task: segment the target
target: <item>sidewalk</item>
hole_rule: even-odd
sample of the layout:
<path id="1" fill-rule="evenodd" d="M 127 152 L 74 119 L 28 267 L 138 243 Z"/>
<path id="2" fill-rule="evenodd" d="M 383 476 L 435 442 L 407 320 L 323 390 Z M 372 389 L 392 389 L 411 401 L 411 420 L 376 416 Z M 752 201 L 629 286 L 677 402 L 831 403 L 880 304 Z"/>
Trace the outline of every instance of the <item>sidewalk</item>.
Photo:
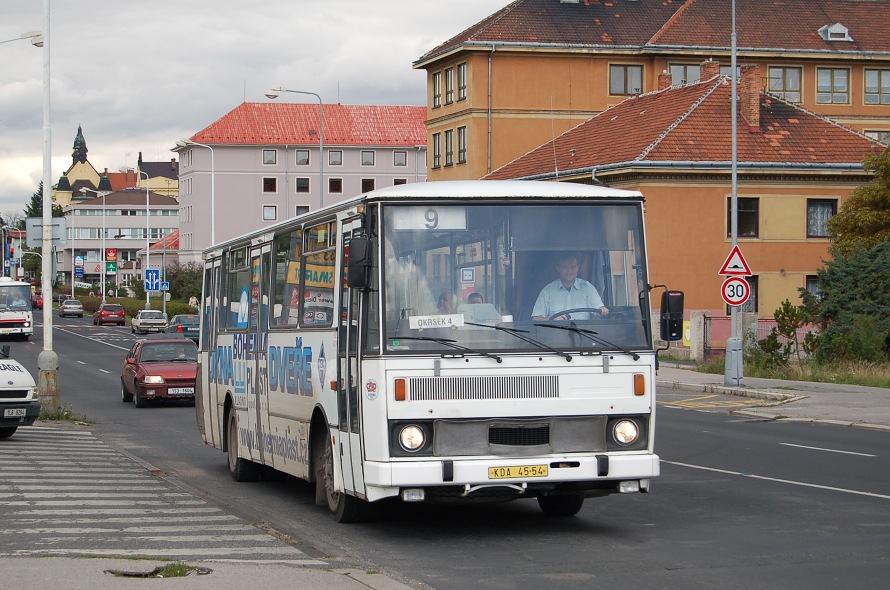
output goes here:
<path id="1" fill-rule="evenodd" d="M 732 414 L 763 418 L 826 423 L 880 430 L 890 432 L 890 389 L 840 384 L 743 377 L 741 386 L 726 386 L 723 375 L 702 373 L 675 365 L 663 363 L 657 373 L 657 385 L 676 390 L 739 396 L 761 400 L 757 406 L 734 411 Z"/>
<path id="2" fill-rule="evenodd" d="M 186 576 L 177 578 L 163 578 L 126 577 L 105 572 L 110 569 L 118 572 L 146 573 L 169 562 L 145 560 L 52 558 L 0 558 L 0 577 L 5 588 L 16 589 L 32 588 L 37 589 L 61 588 L 67 590 L 105 590 L 189 588 L 189 590 L 219 590 L 253 588 L 284 588 L 288 587 L 321 590 L 408 590 L 411 588 L 382 574 L 352 569 L 319 569 L 276 563 L 187 562 L 187 565 L 197 569 Z M 206 567 L 210 572 L 197 573 Z"/>

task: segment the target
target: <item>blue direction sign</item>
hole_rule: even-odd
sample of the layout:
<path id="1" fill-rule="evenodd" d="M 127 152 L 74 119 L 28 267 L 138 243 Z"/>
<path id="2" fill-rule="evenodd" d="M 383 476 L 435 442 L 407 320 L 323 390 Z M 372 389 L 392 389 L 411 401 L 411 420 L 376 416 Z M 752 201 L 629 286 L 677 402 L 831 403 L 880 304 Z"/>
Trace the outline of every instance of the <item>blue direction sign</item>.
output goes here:
<path id="1" fill-rule="evenodd" d="M 170 287 L 170 283 L 165 281 L 161 281 L 163 282 L 160 282 L 160 291 L 169 291 Z"/>
<path id="2" fill-rule="evenodd" d="M 144 279 L 145 285 L 146 290 L 151 291 L 156 291 L 160 290 L 161 276 L 160 269 L 145 269 Z"/>

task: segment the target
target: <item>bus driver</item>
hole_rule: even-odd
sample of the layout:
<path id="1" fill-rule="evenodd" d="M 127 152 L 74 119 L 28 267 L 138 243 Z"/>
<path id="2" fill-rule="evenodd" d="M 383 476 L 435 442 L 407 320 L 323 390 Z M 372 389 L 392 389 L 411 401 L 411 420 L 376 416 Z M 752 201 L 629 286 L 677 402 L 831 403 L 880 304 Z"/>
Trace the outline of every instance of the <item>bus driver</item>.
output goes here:
<path id="1" fill-rule="evenodd" d="M 559 274 L 559 278 L 548 284 L 541 291 L 537 299 L 532 312 L 533 319 L 537 320 L 560 319 L 586 319 L 590 316 L 590 312 L 560 315 L 550 318 L 555 314 L 561 311 L 581 308 L 596 309 L 603 316 L 609 313 L 595 287 L 589 282 L 577 276 L 579 268 L 579 258 L 577 254 L 569 253 L 560 256 L 557 262 L 556 269 Z"/>

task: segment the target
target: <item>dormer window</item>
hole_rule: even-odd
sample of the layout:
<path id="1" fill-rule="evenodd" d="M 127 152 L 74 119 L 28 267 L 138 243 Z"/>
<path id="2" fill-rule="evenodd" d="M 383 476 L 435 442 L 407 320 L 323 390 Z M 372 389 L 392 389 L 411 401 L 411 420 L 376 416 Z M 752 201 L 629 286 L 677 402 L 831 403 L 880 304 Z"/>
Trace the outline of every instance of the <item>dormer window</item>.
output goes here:
<path id="1" fill-rule="evenodd" d="M 822 38 L 827 41 L 853 41 L 848 28 L 838 22 L 832 25 L 825 25 L 819 29 L 819 33 Z"/>

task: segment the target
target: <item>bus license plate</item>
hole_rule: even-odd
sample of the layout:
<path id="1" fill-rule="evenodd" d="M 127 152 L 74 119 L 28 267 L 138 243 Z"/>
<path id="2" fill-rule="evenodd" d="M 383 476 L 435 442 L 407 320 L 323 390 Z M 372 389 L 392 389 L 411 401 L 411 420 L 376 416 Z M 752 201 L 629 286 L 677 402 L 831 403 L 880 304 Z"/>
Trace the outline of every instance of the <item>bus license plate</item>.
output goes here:
<path id="1" fill-rule="evenodd" d="M 522 466 L 489 467 L 488 471 L 489 479 L 523 478 L 536 477 L 546 477 L 548 474 L 548 465 L 524 465 Z"/>
<path id="2" fill-rule="evenodd" d="M 194 388 L 171 388 L 167 391 L 171 394 L 190 394 L 188 395 L 194 394 Z"/>
<path id="3" fill-rule="evenodd" d="M 10 409 L 4 409 L 4 417 L 22 417 L 26 416 L 26 408 L 14 408 Z"/>

